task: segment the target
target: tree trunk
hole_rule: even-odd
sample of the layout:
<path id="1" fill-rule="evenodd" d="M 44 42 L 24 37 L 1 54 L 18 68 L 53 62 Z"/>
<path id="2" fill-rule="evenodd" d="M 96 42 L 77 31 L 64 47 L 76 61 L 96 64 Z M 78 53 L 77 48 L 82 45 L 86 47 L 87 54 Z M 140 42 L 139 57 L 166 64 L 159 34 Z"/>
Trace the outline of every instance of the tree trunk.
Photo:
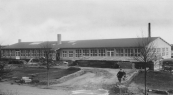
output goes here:
<path id="1" fill-rule="evenodd" d="M 48 56 L 48 52 L 46 56 L 47 58 L 46 62 L 47 60 L 47 88 L 49 88 L 49 67 Z"/>
<path id="2" fill-rule="evenodd" d="M 47 69 L 47 88 L 49 88 L 49 69 Z"/>
<path id="3" fill-rule="evenodd" d="M 1 53 L 1 45 L 0 48 L 0 62 L 1 60 L 1 56 L 2 58 Z"/>
<path id="4" fill-rule="evenodd" d="M 147 83 L 146 85 L 147 77 L 146 79 L 147 74 L 146 65 L 148 63 L 145 63 L 145 95 L 147 95 Z"/>

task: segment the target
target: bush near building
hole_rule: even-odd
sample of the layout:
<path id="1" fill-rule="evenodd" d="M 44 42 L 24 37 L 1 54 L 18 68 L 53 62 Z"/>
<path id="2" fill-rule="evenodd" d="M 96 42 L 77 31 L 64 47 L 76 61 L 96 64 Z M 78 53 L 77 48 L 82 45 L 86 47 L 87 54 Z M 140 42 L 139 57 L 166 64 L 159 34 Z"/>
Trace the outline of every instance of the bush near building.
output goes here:
<path id="1" fill-rule="evenodd" d="M 115 61 L 99 60 L 77 60 L 73 62 L 70 62 L 69 66 L 74 66 L 89 67 L 104 68 L 112 68 L 116 69 L 120 68 L 127 69 L 132 69 L 134 64 L 134 68 L 139 69 L 144 69 L 146 64 L 146 67 L 150 69 L 150 70 L 154 70 L 154 63 L 152 62 L 145 63 L 143 62 L 135 62 L 131 63 L 133 62 L 123 61 Z"/>
<path id="2" fill-rule="evenodd" d="M 113 61 L 106 61 L 92 60 L 77 60 L 75 61 L 71 64 L 68 66 L 76 66 L 87 67 L 91 67 L 104 68 L 119 68 L 119 65 L 117 63 L 119 62 Z"/>
<path id="3" fill-rule="evenodd" d="M 154 70 L 154 63 L 152 62 L 144 63 L 146 62 L 134 62 L 135 64 L 135 68 L 138 69 L 144 69 L 146 64 L 146 68 L 149 68 L 150 70 Z"/>

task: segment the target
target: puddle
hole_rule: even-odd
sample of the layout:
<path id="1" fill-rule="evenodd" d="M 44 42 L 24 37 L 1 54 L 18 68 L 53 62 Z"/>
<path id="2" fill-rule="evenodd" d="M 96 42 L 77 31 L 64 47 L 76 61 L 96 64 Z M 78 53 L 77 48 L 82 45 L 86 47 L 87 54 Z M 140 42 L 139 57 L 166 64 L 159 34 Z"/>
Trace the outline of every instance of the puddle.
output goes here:
<path id="1" fill-rule="evenodd" d="M 103 89 L 100 89 L 96 90 L 78 90 L 72 91 L 72 94 L 70 95 L 109 95 L 108 91 Z"/>

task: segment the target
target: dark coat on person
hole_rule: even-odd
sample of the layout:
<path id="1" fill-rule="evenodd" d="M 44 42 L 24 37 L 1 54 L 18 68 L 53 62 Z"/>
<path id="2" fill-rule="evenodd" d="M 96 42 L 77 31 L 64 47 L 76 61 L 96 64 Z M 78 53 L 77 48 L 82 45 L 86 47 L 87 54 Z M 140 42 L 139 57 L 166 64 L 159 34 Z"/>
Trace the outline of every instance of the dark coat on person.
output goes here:
<path id="1" fill-rule="evenodd" d="M 118 79 L 119 78 L 122 78 L 124 76 L 124 72 L 123 71 L 119 71 L 117 74 Z"/>

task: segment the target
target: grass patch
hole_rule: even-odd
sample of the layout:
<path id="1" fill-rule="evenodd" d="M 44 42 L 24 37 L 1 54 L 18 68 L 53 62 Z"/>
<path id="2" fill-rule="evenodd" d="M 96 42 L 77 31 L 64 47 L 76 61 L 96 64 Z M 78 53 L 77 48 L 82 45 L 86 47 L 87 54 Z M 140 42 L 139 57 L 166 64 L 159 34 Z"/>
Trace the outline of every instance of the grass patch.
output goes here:
<path id="1" fill-rule="evenodd" d="M 4 92 L 0 90 L 0 95 L 19 95 L 18 92 L 14 92 L 6 90 L 8 91 Z"/>
<path id="2" fill-rule="evenodd" d="M 33 78 L 33 80 L 38 80 L 40 82 L 46 82 L 47 78 L 47 72 L 46 68 L 32 67 L 25 67 L 21 68 L 17 68 L 12 71 L 9 76 L 6 76 L 6 78 L 9 78 L 11 80 L 12 77 L 18 77 L 16 78 L 20 79 L 25 76 L 26 77 L 32 77 L 30 76 L 35 75 Z M 54 68 L 50 68 L 49 73 L 49 80 L 51 81 L 57 79 L 58 79 L 69 74 L 75 73 L 76 72 L 80 70 L 79 68 L 67 69 Z"/>
<path id="3" fill-rule="evenodd" d="M 149 87 L 151 89 L 157 89 L 164 90 L 168 90 L 173 88 L 173 76 L 170 72 L 158 71 L 151 71 L 147 72 L 147 87 Z M 140 72 L 132 81 L 133 82 L 137 83 L 136 84 L 144 86 L 144 72 Z"/>

